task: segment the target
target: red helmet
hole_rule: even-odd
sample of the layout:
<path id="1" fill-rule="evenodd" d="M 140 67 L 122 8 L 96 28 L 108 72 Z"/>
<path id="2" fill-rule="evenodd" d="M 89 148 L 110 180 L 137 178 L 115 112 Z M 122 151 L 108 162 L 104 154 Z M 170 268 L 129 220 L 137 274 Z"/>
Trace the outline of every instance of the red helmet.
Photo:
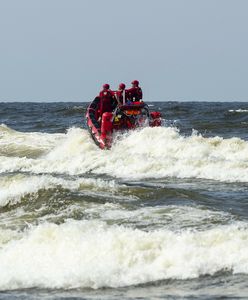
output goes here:
<path id="1" fill-rule="evenodd" d="M 105 89 L 109 89 L 110 87 L 110 85 L 108 84 L 104 84 L 103 87 Z"/>
<path id="2" fill-rule="evenodd" d="M 135 85 L 139 85 L 139 81 L 137 80 L 133 80 L 131 83 Z"/>
<path id="3" fill-rule="evenodd" d="M 126 86 L 124 83 L 120 83 L 119 85 L 119 89 L 124 90 Z"/>

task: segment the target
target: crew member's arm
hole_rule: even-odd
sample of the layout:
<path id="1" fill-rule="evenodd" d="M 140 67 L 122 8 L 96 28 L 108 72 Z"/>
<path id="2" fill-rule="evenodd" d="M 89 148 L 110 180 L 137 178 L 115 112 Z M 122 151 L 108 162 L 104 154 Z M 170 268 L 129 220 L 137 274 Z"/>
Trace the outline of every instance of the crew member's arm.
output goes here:
<path id="1" fill-rule="evenodd" d="M 112 108 L 115 109 L 117 105 L 121 105 L 120 102 L 118 94 L 118 91 L 112 91 L 111 96 L 112 94 L 112 102 L 111 100 L 112 104 Z"/>

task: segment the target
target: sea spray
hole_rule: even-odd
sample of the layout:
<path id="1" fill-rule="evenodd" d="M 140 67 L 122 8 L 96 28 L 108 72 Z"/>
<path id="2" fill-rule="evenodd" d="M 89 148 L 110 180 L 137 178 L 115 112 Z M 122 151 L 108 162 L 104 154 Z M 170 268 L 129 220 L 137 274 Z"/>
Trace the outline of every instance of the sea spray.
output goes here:
<path id="1" fill-rule="evenodd" d="M 112 149 L 108 151 L 102 151 L 95 145 L 86 130 L 75 128 L 71 128 L 68 132 L 54 141 L 52 146 L 48 152 L 42 156 L 35 158 L 2 156 L 0 160 L 0 171 L 5 172 L 23 171 L 34 173 L 66 173 L 72 175 L 77 175 L 89 173 L 98 174 L 105 174 L 121 178 L 135 179 L 173 177 L 182 178 L 199 178 L 230 182 L 248 182 L 248 142 L 236 137 L 228 139 L 224 139 L 221 137 L 206 138 L 200 135 L 183 136 L 174 128 L 147 128 L 131 132 L 115 143 Z M 52 140 L 53 134 L 49 134 L 47 139 Z M 36 139 L 36 133 L 35 137 L 34 144 Z"/>
<path id="2" fill-rule="evenodd" d="M 182 231 L 178 233 L 174 233 L 165 229 L 152 232 L 145 232 L 140 230 L 126 228 L 122 226 L 108 226 L 105 222 L 95 221 L 69 221 L 61 225 L 49 224 L 44 224 L 29 228 L 19 238 L 1 245 L 0 254 L 0 290 L 37 287 L 44 288 L 83 288 L 118 287 L 137 284 L 166 279 L 183 279 L 196 278 L 202 275 L 212 275 L 219 271 L 226 270 L 236 273 L 248 273 L 248 230 L 246 225 L 237 223 L 229 226 L 219 226 L 214 229 L 201 232 L 193 231 Z"/>

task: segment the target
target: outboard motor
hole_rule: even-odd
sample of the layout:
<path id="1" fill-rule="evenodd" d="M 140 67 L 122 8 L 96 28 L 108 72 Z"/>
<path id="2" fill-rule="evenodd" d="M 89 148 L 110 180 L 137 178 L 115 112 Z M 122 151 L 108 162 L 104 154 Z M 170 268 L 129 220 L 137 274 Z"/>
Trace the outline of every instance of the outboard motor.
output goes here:
<path id="1" fill-rule="evenodd" d="M 150 115 L 150 126 L 153 127 L 161 126 L 161 113 L 159 112 L 151 112 Z"/>

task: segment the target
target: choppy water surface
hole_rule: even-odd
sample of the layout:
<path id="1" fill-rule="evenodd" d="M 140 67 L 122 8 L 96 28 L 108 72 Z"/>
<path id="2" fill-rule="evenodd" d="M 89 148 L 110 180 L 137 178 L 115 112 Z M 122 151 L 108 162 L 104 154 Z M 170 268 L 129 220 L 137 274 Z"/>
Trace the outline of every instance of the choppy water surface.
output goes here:
<path id="1" fill-rule="evenodd" d="M 87 104 L 71 103 L 0 103 L 0 299 L 12 299 L 17 298 L 34 299 L 82 298 L 89 299 L 173 299 L 187 298 L 210 299 L 221 297 L 238 298 L 248 298 L 248 103 L 200 103 L 158 102 L 150 103 L 151 109 L 161 111 L 165 119 L 161 128 L 144 128 L 120 137 L 110 151 L 102 151 L 92 141 L 86 129 L 84 116 Z"/>

